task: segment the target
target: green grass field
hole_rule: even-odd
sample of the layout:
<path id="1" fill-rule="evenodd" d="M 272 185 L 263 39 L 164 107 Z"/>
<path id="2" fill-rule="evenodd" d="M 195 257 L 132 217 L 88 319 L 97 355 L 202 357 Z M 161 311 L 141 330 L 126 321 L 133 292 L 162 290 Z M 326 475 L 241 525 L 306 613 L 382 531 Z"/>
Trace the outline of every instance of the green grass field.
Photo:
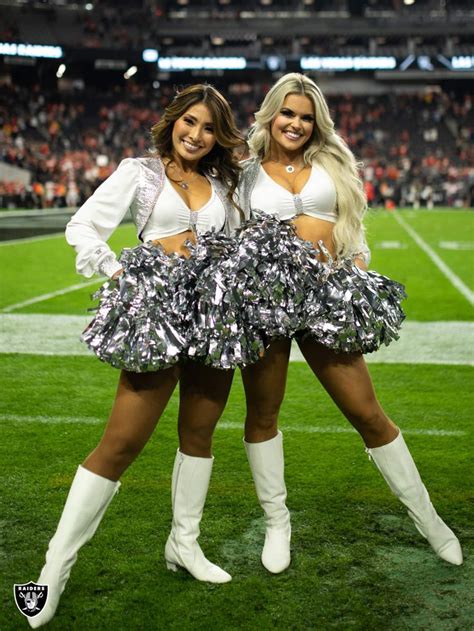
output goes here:
<path id="1" fill-rule="evenodd" d="M 373 256 L 371 267 L 407 285 L 407 325 L 420 324 L 417 345 L 446 345 L 446 363 L 371 363 L 370 368 L 380 399 L 389 415 L 401 426 L 439 513 L 459 535 L 466 556 L 463 567 L 449 566 L 434 555 L 365 454 L 361 440 L 342 417 L 303 362 L 291 363 L 286 398 L 280 417 L 285 438 L 286 477 L 293 529 L 291 567 L 281 575 L 272 576 L 259 564 L 264 525 L 241 442 L 245 406 L 239 374 L 235 379 L 231 397 L 214 439 L 215 465 L 199 540 L 207 556 L 233 575 L 232 583 L 220 586 L 200 583 L 185 573 L 167 572 L 162 555 L 171 520 L 170 477 L 176 446 L 177 396 L 173 398 L 144 452 L 123 477 L 121 491 L 110 507 L 93 541 L 81 551 L 50 629 L 87 631 L 283 629 L 464 630 L 474 627 L 472 539 L 473 439 L 472 335 L 454 346 L 457 325 L 473 326 L 472 293 L 474 289 L 474 214 L 470 211 L 440 211 L 401 212 L 373 212 L 368 216 L 368 236 Z M 113 398 L 118 373 L 89 355 L 40 354 L 41 339 L 24 337 L 20 353 L 2 318 L 18 316 L 23 326 L 37 314 L 46 314 L 44 336 L 59 334 L 57 316 L 83 316 L 90 305 L 89 297 L 100 281 L 68 290 L 82 281 L 74 272 L 74 253 L 60 236 L 0 246 L 2 290 L 0 298 L 1 373 L 0 428 L 1 515 L 0 519 L 1 631 L 29 628 L 12 600 L 13 584 L 36 580 L 76 468 L 100 438 Z M 132 226 L 126 225 L 118 229 L 110 243 L 116 250 L 136 243 Z M 405 225 L 409 228 L 448 269 L 443 273 Z M 448 326 L 431 340 L 422 331 L 435 331 L 439 321 Z"/>

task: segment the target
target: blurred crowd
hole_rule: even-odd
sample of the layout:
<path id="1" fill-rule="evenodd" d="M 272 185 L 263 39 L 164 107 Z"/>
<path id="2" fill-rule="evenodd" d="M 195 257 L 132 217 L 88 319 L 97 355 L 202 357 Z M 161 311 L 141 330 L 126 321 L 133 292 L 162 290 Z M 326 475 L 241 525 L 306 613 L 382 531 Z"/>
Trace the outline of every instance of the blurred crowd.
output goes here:
<path id="1" fill-rule="evenodd" d="M 473 206 L 474 166 L 474 121 L 473 96 L 465 94 L 458 98 L 444 93 L 429 92 L 419 95 L 396 95 L 372 97 L 337 99 L 333 106 L 335 110 L 337 127 L 355 154 L 363 163 L 362 172 L 369 204 L 375 206 L 396 207 L 445 206 L 454 207 Z"/>
<path id="2" fill-rule="evenodd" d="M 119 0 L 96 0 L 90 3 L 70 2 L 63 0 L 25 0 L 21 2 L 3 2 L 2 11 L 1 41 L 29 41 L 32 33 L 40 31 L 44 42 L 89 49 L 111 48 L 128 50 L 159 46 L 161 54 L 206 54 L 219 50 L 221 54 L 236 54 L 239 47 L 244 55 L 256 55 L 274 51 L 274 41 L 281 54 L 304 52 L 315 54 L 324 50 L 324 54 L 340 52 L 341 38 L 320 32 L 315 36 L 297 36 L 291 28 L 268 33 L 265 37 L 252 37 L 253 27 L 249 26 L 245 36 L 232 33 L 227 39 L 223 53 L 223 43 L 211 35 L 216 28 L 210 28 L 209 36 L 173 28 L 167 33 L 167 26 L 197 19 L 212 21 L 216 25 L 231 23 L 244 26 L 252 19 L 266 20 L 296 18 L 301 20 L 337 17 L 339 21 L 357 18 L 419 21 L 423 20 L 458 19 L 471 19 L 472 0 L 349 0 L 299 0 L 289 3 L 285 0 Z M 412 37 L 403 34 L 403 28 L 389 37 L 388 46 L 401 45 L 402 53 L 393 51 L 388 54 L 406 55 L 409 43 L 422 54 L 430 54 L 426 49 L 434 44 L 432 35 Z M 379 37 L 371 37 L 370 48 L 368 37 L 359 37 L 349 29 L 345 38 L 345 54 L 357 54 L 354 49 L 374 53 L 373 47 L 379 44 Z M 456 54 L 472 54 L 472 36 L 461 31 L 451 38 L 449 46 L 455 45 L 461 47 Z M 449 54 L 445 37 L 436 37 L 435 53 Z M 462 50 L 466 35 L 471 52 Z"/>
<path id="3" fill-rule="evenodd" d="M 76 206 L 82 203 L 125 157 L 144 155 L 150 147 L 149 131 L 172 96 L 174 88 L 168 84 L 154 90 L 128 81 L 126 88 L 117 88 L 106 94 L 46 94 L 37 87 L 3 86 L 0 101 L 0 162 L 27 170 L 31 175 L 31 184 L 23 184 L 18 180 L 0 181 L 0 207 L 42 208 Z M 361 162 L 361 172 L 370 206 L 393 207 L 473 206 L 474 164 L 474 121 L 473 98 L 470 94 L 457 95 L 440 92 L 427 92 L 419 95 L 345 96 L 329 96 L 328 102 L 338 130 Z M 253 120 L 253 115 L 269 86 L 265 84 L 236 83 L 228 85 L 227 94 L 237 115 L 240 128 L 245 134 Z"/>

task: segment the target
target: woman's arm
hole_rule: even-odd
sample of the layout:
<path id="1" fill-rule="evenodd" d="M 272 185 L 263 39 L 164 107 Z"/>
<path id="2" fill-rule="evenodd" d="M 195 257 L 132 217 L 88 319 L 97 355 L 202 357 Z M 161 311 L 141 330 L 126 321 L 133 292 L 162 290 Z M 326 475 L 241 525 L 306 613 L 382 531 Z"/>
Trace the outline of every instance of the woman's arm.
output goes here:
<path id="1" fill-rule="evenodd" d="M 353 260 L 354 264 L 358 267 L 364 271 L 368 271 L 368 263 L 364 257 L 363 259 L 361 255 L 356 255 Z"/>
<path id="2" fill-rule="evenodd" d="M 363 270 L 367 271 L 371 258 L 371 252 L 369 248 L 364 234 L 362 234 L 359 243 L 352 256 L 354 264 Z"/>
<path id="3" fill-rule="evenodd" d="M 110 175 L 72 217 L 66 228 L 66 241 L 75 248 L 77 254 L 76 261 L 76 268 L 77 272 L 89 278 L 95 273 L 104 274 L 109 277 L 116 277 L 121 270 L 121 266 L 116 256 L 106 242 L 125 216 L 133 201 L 138 186 L 140 165 L 137 160 L 130 158 L 122 161 L 116 171 Z"/>

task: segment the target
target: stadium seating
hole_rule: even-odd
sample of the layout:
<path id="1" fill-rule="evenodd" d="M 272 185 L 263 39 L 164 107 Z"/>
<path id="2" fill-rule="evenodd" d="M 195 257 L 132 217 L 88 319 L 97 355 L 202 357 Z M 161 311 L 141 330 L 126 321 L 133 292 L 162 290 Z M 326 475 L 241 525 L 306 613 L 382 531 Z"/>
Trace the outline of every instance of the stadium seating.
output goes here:
<path id="1" fill-rule="evenodd" d="M 112 172 L 123 157 L 144 154 L 150 146 L 148 132 L 172 94 L 174 88 L 166 83 L 157 91 L 131 82 L 124 90 L 84 95 L 80 94 L 47 93 L 18 86 L 5 87 L 0 112 L 0 158 L 3 162 L 28 170 L 32 177 L 30 186 L 5 180 L 0 186 L 0 207 L 31 207 L 74 206 L 86 199 L 98 184 Z M 366 97 L 346 95 L 329 96 L 329 104 L 338 129 L 362 163 L 370 204 L 392 206 L 464 206 L 472 204 L 474 113 L 471 96 L 428 91 L 422 94 L 392 94 Z M 240 128 L 245 132 L 253 121 L 253 115 L 269 84 L 230 83 L 226 90 L 236 112 Z"/>

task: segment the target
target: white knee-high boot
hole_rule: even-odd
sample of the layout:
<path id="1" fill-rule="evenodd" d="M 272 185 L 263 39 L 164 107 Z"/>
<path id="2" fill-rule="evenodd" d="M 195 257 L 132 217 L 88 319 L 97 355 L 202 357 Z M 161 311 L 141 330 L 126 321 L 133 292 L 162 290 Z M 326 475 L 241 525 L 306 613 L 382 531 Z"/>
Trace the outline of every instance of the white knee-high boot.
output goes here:
<path id="1" fill-rule="evenodd" d="M 80 548 L 92 538 L 106 510 L 114 495 L 118 490 L 121 483 L 109 480 L 91 472 L 83 467 L 79 466 L 71 486 L 56 532 L 50 541 L 46 556 L 46 561 L 38 580 L 38 584 L 48 584 L 48 590 L 47 602 L 41 613 L 27 620 L 31 627 L 36 628 L 45 624 L 53 618 L 61 596 L 66 584 Z"/>
<path id="2" fill-rule="evenodd" d="M 215 583 L 225 583 L 231 581 L 231 576 L 219 567 L 208 560 L 204 555 L 197 540 L 200 533 L 199 525 L 202 517 L 213 465 L 213 457 L 209 458 L 192 457 L 182 453 L 178 449 L 174 464 L 172 479 L 172 499 L 173 515 L 172 528 L 165 547 L 165 559 L 167 568 L 173 571 L 177 571 L 178 566 L 184 568 L 197 580 Z"/>
<path id="3" fill-rule="evenodd" d="M 430 500 L 428 492 L 422 481 L 412 457 L 401 433 L 391 442 L 380 447 L 366 449 L 392 491 L 407 508 L 408 512 L 420 534 L 426 538 L 438 556 L 448 562 L 455 565 L 461 565 L 463 561 L 461 546 L 456 536 L 437 514 Z"/>
<path id="4" fill-rule="evenodd" d="M 289 565 L 291 560 L 290 551 L 291 527 L 290 522 L 290 514 L 285 502 L 287 495 L 284 477 L 284 464 L 283 441 L 282 433 L 279 431 L 276 437 L 260 443 L 249 443 L 244 440 L 244 444 L 255 485 L 258 498 L 264 511 L 266 522 L 266 528 L 265 541 L 261 557 L 262 563 L 267 570 L 273 573 L 279 573 L 285 570 Z"/>

